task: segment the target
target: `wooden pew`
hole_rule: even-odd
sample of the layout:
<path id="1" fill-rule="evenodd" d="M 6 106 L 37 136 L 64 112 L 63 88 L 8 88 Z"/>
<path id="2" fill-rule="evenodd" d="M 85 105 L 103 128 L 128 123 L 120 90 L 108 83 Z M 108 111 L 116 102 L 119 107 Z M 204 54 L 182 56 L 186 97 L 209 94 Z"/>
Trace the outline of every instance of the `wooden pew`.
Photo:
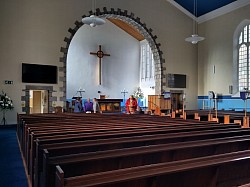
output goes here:
<path id="1" fill-rule="evenodd" d="M 231 134 L 227 133 L 226 135 L 227 130 L 219 129 L 199 131 L 199 130 L 188 132 L 182 132 L 164 134 L 160 134 L 156 136 L 152 135 L 136 136 L 120 138 L 106 139 L 99 139 L 80 142 L 72 142 L 66 143 L 68 142 L 61 143 L 61 145 L 56 143 L 44 145 L 40 144 L 40 141 L 37 142 L 37 146 L 36 153 L 36 164 L 35 170 L 36 176 L 39 176 L 39 172 L 41 167 L 42 162 L 41 161 L 42 149 L 46 148 L 53 152 L 53 156 L 62 155 L 64 150 L 64 154 L 70 153 L 81 153 L 90 151 L 107 150 L 118 148 L 130 147 L 147 145 L 151 145 L 163 143 L 179 142 L 182 141 L 201 140 L 205 138 L 214 138 L 222 136 L 222 137 L 231 135 L 240 134 L 240 132 L 237 132 L 237 127 L 234 132 L 232 128 Z M 245 129 L 240 129 L 241 133 L 245 133 L 249 134 L 250 131 L 243 130 Z M 46 141 L 42 143 L 46 143 Z"/>
<path id="2" fill-rule="evenodd" d="M 42 129 L 40 130 L 44 129 L 46 130 L 54 128 L 54 129 L 58 129 L 58 124 L 60 124 L 60 128 L 64 128 L 64 125 L 68 125 L 67 127 L 72 129 L 73 128 L 78 125 L 79 126 L 83 128 L 85 128 L 87 124 L 78 124 L 80 123 L 84 123 L 81 121 L 74 120 L 73 122 L 71 121 L 62 121 L 64 122 L 58 121 L 53 121 L 53 123 L 41 123 L 37 124 L 37 122 L 34 126 L 34 124 L 27 124 L 25 125 L 25 129 L 23 135 L 24 142 L 27 146 L 27 142 L 29 138 L 28 136 L 29 136 L 31 129 L 31 128 L 35 130 Z M 127 130 L 128 128 L 127 124 L 131 124 L 130 121 L 125 120 L 127 121 L 125 122 L 123 121 L 115 123 L 111 123 L 110 118 L 108 122 L 106 119 L 103 123 L 102 121 L 87 122 L 89 123 L 93 129 L 98 123 L 98 127 L 99 125 L 105 123 L 105 127 L 106 126 L 109 124 L 110 127 L 112 125 L 118 128 L 119 125 L 123 124 L 126 125 Z M 149 124 L 154 125 L 158 125 L 163 126 L 161 125 L 166 124 L 166 122 L 162 123 L 147 121 L 146 122 L 148 125 L 149 127 Z M 189 122 L 183 121 L 179 121 L 178 124 L 186 124 Z M 138 124 L 138 125 L 142 123 L 142 121 L 140 121 L 140 123 L 133 122 L 133 124 Z M 26 151 L 24 145 L 23 151 L 25 154 L 26 156 Z M 168 123 L 171 123 L 168 118 L 167 124 Z M 94 126 L 90 124 L 95 124 L 95 126 Z M 75 125 L 74 126 L 74 127 L 71 126 Z M 124 126 L 121 127 L 124 128 Z M 145 124 L 144 126 L 146 127 Z"/>
<path id="3" fill-rule="evenodd" d="M 40 136 L 44 136 L 49 135 L 52 133 L 54 133 L 54 137 L 57 133 L 57 135 L 66 134 L 77 134 L 81 132 L 90 132 L 94 130 L 96 132 L 98 131 L 97 127 L 93 126 L 91 126 L 91 129 L 85 129 L 85 127 L 79 127 L 79 130 L 78 127 L 76 131 L 75 129 L 69 131 L 60 129 L 60 130 L 53 131 L 49 131 L 49 129 L 45 129 L 45 133 L 44 133 L 37 131 L 31 131 L 31 127 L 30 129 L 27 129 L 30 131 L 28 137 L 26 141 L 26 144 L 27 148 L 25 148 L 26 152 L 26 155 L 29 155 L 29 149 L 33 146 L 31 145 L 32 141 L 31 139 L 33 139 L 34 140 Z M 153 125 L 145 125 L 143 126 L 139 124 L 135 126 L 133 124 L 129 124 L 133 126 L 129 126 L 127 123 L 126 128 L 126 130 L 130 130 L 134 128 L 145 130 L 150 128 L 151 129 L 153 130 L 153 128 L 159 128 L 159 130 L 161 130 L 167 127 L 168 129 L 173 128 L 177 128 L 176 125 L 172 126 L 171 125 L 167 126 L 164 126 L 160 124 L 158 126 L 157 124 Z M 110 130 L 124 129 L 124 126 L 120 126 L 119 128 L 119 125 L 115 124 L 115 127 L 112 129 L 108 126 L 106 129 L 106 130 Z M 104 132 L 105 128 L 101 128 L 101 133 Z M 198 127 L 201 125 L 199 124 L 195 125 Z M 72 127 L 70 125 L 68 128 L 72 129 Z M 180 125 L 178 125 L 178 128 L 180 128 Z M 205 128 L 211 128 L 206 126 Z M 225 128 L 223 127 L 218 127 L 221 128 Z M 193 124 L 189 124 L 189 126 L 191 125 Z M 57 126 L 54 128 L 58 128 Z M 227 127 L 231 127 L 233 126 L 229 126 Z M 60 128 L 62 128 L 61 125 Z M 189 128 L 191 127 L 186 127 Z M 235 127 L 237 127 L 236 125 Z M 121 130 L 120 132 L 122 132 Z"/>
<path id="4" fill-rule="evenodd" d="M 94 121 L 90 119 L 89 120 L 89 115 L 88 118 L 86 117 L 82 119 L 76 118 L 63 120 L 63 123 L 62 120 L 56 118 L 51 121 L 48 119 L 41 119 L 39 118 L 37 119 L 33 117 L 31 121 L 28 120 L 28 123 L 26 119 L 27 124 L 23 124 L 21 130 L 20 130 L 22 133 L 20 140 L 21 139 L 20 141 L 22 145 L 22 150 L 24 150 L 24 148 L 23 148 L 26 142 L 26 136 L 25 134 L 28 128 L 36 126 L 41 128 L 44 126 L 45 129 L 48 125 L 45 125 L 45 123 L 49 124 L 50 126 L 54 126 L 54 128 L 59 128 L 57 127 L 61 122 L 61 124 L 65 123 L 69 124 L 70 123 L 77 123 L 77 121 L 80 122 L 84 123 L 84 121 L 88 120 L 88 123 L 94 123 L 94 124 L 98 123 L 98 124 L 102 122 L 102 119 L 100 122 L 100 117 L 96 120 Z M 138 118 L 127 118 L 120 120 L 121 116 L 119 119 L 115 118 L 116 119 L 109 118 L 108 121 L 114 120 L 119 121 L 119 123 L 122 123 L 122 121 L 124 125 L 125 121 L 127 123 L 131 121 L 135 121 L 137 119 L 138 121 Z M 155 117 L 153 122 L 150 115 L 150 118 L 149 118 L 145 120 L 145 118 L 141 118 L 144 120 L 142 121 L 140 116 L 140 123 L 143 123 L 143 121 L 148 124 L 156 123 Z M 162 124 L 166 124 L 165 123 L 170 121 L 170 118 L 161 118 Z M 188 123 L 183 120 L 181 121 L 178 122 L 180 123 Z M 158 123 L 160 121 L 159 118 L 156 117 Z M 105 121 L 107 121 L 106 119 L 105 119 L 104 117 Z M 39 124 L 38 122 L 39 120 Z"/>
<path id="5" fill-rule="evenodd" d="M 222 154 L 203 157 L 189 159 L 171 162 L 167 162 L 136 167 L 115 170 L 104 172 L 100 172 L 93 174 L 79 176 L 69 177 L 70 173 L 65 173 L 58 164 L 56 167 L 56 172 L 55 187 L 61 187 L 68 186 L 72 187 L 76 186 L 87 187 L 99 186 L 106 187 L 126 187 L 124 186 L 134 187 L 141 186 L 139 187 L 153 186 L 162 187 L 183 186 L 187 187 L 200 186 L 223 186 L 233 186 L 242 185 L 250 182 L 250 173 L 248 172 L 250 165 L 250 150 L 245 150 L 247 151 L 234 152 Z M 235 171 L 233 172 L 227 172 L 229 171 Z"/>
<path id="6" fill-rule="evenodd" d="M 111 134 L 106 134 L 105 136 L 103 132 L 102 136 L 99 132 L 98 136 L 96 136 L 93 138 L 102 137 L 100 138 L 106 137 L 104 138 L 114 137 L 116 136 L 117 137 L 122 135 L 120 130 L 119 130 L 117 135 L 115 132 L 114 136 L 111 136 Z M 44 135 L 42 132 L 42 131 L 37 134 L 37 135 L 41 136 L 38 138 L 45 137 L 48 138 L 49 137 L 46 137 L 46 132 Z M 77 127 L 74 131 L 78 133 L 71 134 L 67 134 L 68 135 L 73 136 L 71 135 L 78 134 L 79 129 Z M 132 131 L 128 131 L 125 133 L 124 131 L 123 135 L 128 136 L 128 135 L 125 134 L 129 132 L 129 137 Z M 74 140 L 78 140 L 80 139 L 75 139 L 71 137 L 69 140 L 70 141 Z M 152 128 L 150 127 L 151 129 L 151 131 L 145 133 L 155 133 L 155 131 L 152 132 Z M 95 130 L 91 129 L 87 132 L 94 132 Z M 55 142 L 60 141 L 62 141 L 62 139 L 58 138 L 60 139 L 55 140 Z M 156 118 L 161 122 L 162 122 L 162 118 Z M 126 120 L 129 118 L 123 118 L 123 116 L 119 119 L 121 120 L 122 119 L 126 119 Z M 144 121 L 146 119 L 147 123 L 149 118 L 145 118 L 144 117 Z M 31 130 L 31 135 L 36 135 L 32 132 Z M 53 131 L 49 131 L 49 133 L 54 133 Z M 142 126 L 141 129 L 146 128 Z M 46 138 L 46 141 L 42 143 L 46 143 L 47 140 Z M 62 132 L 58 131 L 59 134 Z M 91 136 L 87 136 L 89 139 L 90 137 Z M 132 119 L 134 118 L 131 118 L 132 122 L 133 121 Z M 100 118 L 101 120 L 104 118 Z M 34 137 L 34 141 L 36 141 L 35 139 Z M 156 132 L 158 133 L 161 131 Z M 53 139 L 48 140 L 50 141 Z M 146 129 L 149 130 L 149 129 L 150 128 Z M 161 133 L 163 132 L 162 130 Z M 38 134 L 41 133 L 42 133 L 42 134 Z M 53 137 L 54 139 L 54 134 Z M 166 117 L 165 119 L 167 119 Z M 66 135 L 66 131 L 65 133 Z M 86 139 L 86 135 L 85 137 Z M 31 142 L 33 142 L 32 140 Z M 59 121 L 60 123 L 60 120 Z"/>
<path id="7" fill-rule="evenodd" d="M 213 125 L 203 126 L 195 125 L 195 128 L 190 125 L 189 126 L 183 127 L 173 127 L 173 128 L 166 126 L 167 127 L 155 128 L 137 129 L 137 131 L 130 130 L 126 130 L 128 129 L 118 131 L 98 132 L 92 133 L 94 132 L 88 133 L 90 132 L 84 133 L 68 134 L 56 136 L 57 135 L 49 136 L 40 136 L 40 134 L 38 134 L 35 138 L 31 138 L 30 154 L 30 158 L 36 156 L 34 155 L 36 148 L 36 144 L 35 143 L 37 138 L 39 138 L 39 142 L 40 144 L 62 142 L 62 141 L 67 142 L 79 140 L 83 139 L 84 140 L 106 138 L 126 136 L 126 137 L 130 136 L 134 136 L 152 134 L 173 133 L 177 133 L 177 134 L 184 131 L 187 132 L 193 132 L 201 130 L 206 131 L 204 130 L 221 129 L 226 129 L 229 127 L 234 128 L 238 128 L 237 124 L 235 127 L 234 125 L 225 127 L 226 126 Z M 32 137 L 36 135 L 31 133 Z"/>
<path id="8" fill-rule="evenodd" d="M 55 166 L 58 165 L 65 171 L 70 172 L 70 176 L 79 175 L 83 175 L 99 172 L 109 171 L 111 170 L 120 169 L 164 162 L 168 162 L 206 156 L 245 150 L 249 148 L 250 139 L 250 135 L 245 137 L 222 138 L 197 141 L 185 142 L 182 143 L 160 144 L 149 146 L 143 146 L 130 148 L 118 149 L 106 151 L 101 151 L 78 154 L 65 155 L 52 157 L 47 149 L 44 150 L 43 163 L 43 183 L 45 184 L 40 186 L 53 186 L 54 182 L 53 180 L 55 176 Z"/>
<path id="9" fill-rule="evenodd" d="M 29 162 L 27 162 L 28 164 L 28 168 L 31 168 L 29 166 Z M 28 151 L 26 154 L 29 155 Z M 25 149 L 28 150 L 29 146 L 28 148 Z M 158 119 L 159 119 L 159 118 L 158 117 Z M 54 122 L 54 121 L 53 120 L 53 122 Z M 77 133 L 78 133 L 78 132 L 77 131 Z M 32 158 L 32 157 L 31 156 L 31 158 Z M 30 164 L 30 166 L 31 166 L 31 165 Z M 29 173 L 30 173 L 30 172 L 29 171 Z"/>
<path id="10" fill-rule="evenodd" d="M 187 110 L 186 113 L 187 118 L 190 119 L 196 119 L 206 121 L 212 121 L 216 120 L 220 123 L 225 123 L 223 124 L 232 123 L 238 123 L 245 128 L 248 128 L 249 126 L 249 117 L 250 113 L 247 113 L 247 119 L 245 119 L 245 114 L 244 112 L 228 111 L 221 110 L 217 111 L 217 116 L 216 118 L 216 113 L 213 109 L 212 111 L 208 110 Z"/>
<path id="11" fill-rule="evenodd" d="M 71 126 L 64 128 L 61 126 L 60 125 L 60 130 L 53 131 L 49 131 L 51 130 L 45 128 L 45 133 L 44 133 L 41 131 L 37 131 L 33 130 L 32 132 L 32 128 L 29 128 L 28 131 L 29 131 L 26 139 L 27 139 L 26 142 L 25 153 L 27 162 L 29 159 L 29 151 L 32 147 L 32 140 L 34 140 L 40 136 L 44 136 L 49 135 L 52 133 L 55 135 L 68 134 L 77 134 L 81 132 L 89 132 L 89 133 L 93 131 L 97 132 L 98 130 L 99 125 L 91 126 L 90 127 L 92 128 L 85 127 L 86 125 L 85 123 L 85 125 L 78 127 L 76 131 L 74 127 L 73 131 Z M 148 125 L 143 125 L 143 126 L 139 124 L 137 125 L 133 123 L 129 124 L 130 123 L 127 123 L 126 128 L 126 130 L 136 129 L 140 130 L 139 129 L 145 130 L 151 128 L 149 129 L 157 128 L 162 129 L 167 127 L 168 129 L 173 128 L 177 128 L 176 125 L 172 126 L 171 125 L 167 126 L 163 126 L 162 124 Z M 105 129 L 105 131 L 112 130 L 124 129 L 124 127 L 123 125 L 119 126 L 118 124 L 114 124 L 114 126 L 111 130 L 111 125 L 105 125 L 104 127 L 100 127 L 99 129 L 101 134 Z M 197 124 L 196 126 L 198 127 L 201 125 Z M 71 129 L 68 132 L 67 128 Z M 178 128 L 180 128 L 180 125 L 178 125 Z M 58 128 L 58 126 L 55 126 L 55 128 Z M 189 126 L 191 125 L 193 124 L 189 124 Z M 205 128 L 209 128 L 211 127 L 207 127 Z M 221 127 L 219 128 L 223 128 L 225 127 Z M 76 127 L 79 125 L 75 126 Z"/>
<path id="12" fill-rule="evenodd" d="M 24 116 L 26 115 L 20 115 L 19 118 L 19 122 L 21 118 L 22 120 L 23 118 L 23 123 L 27 122 L 28 124 L 29 125 L 24 124 L 20 125 L 19 129 L 19 135 L 18 135 L 20 143 L 22 144 L 22 151 L 25 144 L 24 136 L 21 136 L 20 133 L 21 132 L 25 133 L 30 124 L 34 124 L 46 122 L 50 122 L 52 126 L 53 123 L 59 123 L 61 120 L 62 118 L 65 122 L 65 118 L 68 122 L 70 122 L 69 119 L 72 119 L 72 116 L 60 116 L 53 114 L 54 115 L 48 114 L 44 116 L 42 115 L 30 115 Z M 114 117 L 116 119 L 118 118 L 124 120 L 124 117 L 128 122 L 128 119 L 133 120 L 139 120 L 137 116 L 136 119 L 133 117 L 131 117 L 129 118 L 130 115 L 114 115 L 112 118 L 112 115 L 109 115 L 108 118 L 109 120 Z M 148 123 L 151 123 L 152 116 L 141 115 L 147 117 L 139 117 L 140 120 L 143 119 Z M 84 116 L 80 115 L 74 116 L 73 119 L 74 120 L 80 119 L 76 117 L 81 117 L 80 121 L 81 120 L 86 120 L 87 117 L 92 117 L 92 121 L 93 120 L 93 116 Z M 155 122 L 156 121 L 162 121 L 164 124 L 164 120 L 170 121 L 169 120 L 169 119 L 162 117 L 153 116 Z M 107 118 L 107 114 L 106 116 L 104 115 L 101 115 L 101 119 L 104 116 Z M 96 117 L 97 116 L 94 116 L 94 120 Z M 26 128 L 26 129 L 22 129 L 22 128 Z M 100 118 L 100 114 L 99 117 L 97 118 Z"/>
<path id="13" fill-rule="evenodd" d="M 23 130 L 24 132 L 24 136 L 23 140 L 24 138 L 24 143 L 27 144 L 27 141 L 26 132 L 29 127 L 31 127 L 31 125 L 27 124 L 26 123 L 25 130 Z M 55 125 L 54 127 L 54 128 L 58 129 L 58 126 L 55 126 L 59 124 L 61 125 L 63 123 L 59 121 L 55 122 L 54 119 L 52 125 L 51 123 L 52 126 Z M 43 123 L 39 125 L 38 123 L 38 126 L 42 126 L 38 128 L 43 128 L 44 123 Z M 22 152 L 26 153 L 27 149 L 26 151 L 24 147 L 23 149 L 24 151 Z M 184 123 L 184 121 L 180 121 L 179 123 Z M 147 121 L 147 123 L 150 123 L 150 121 Z M 71 123 L 73 122 L 71 121 L 70 121 Z M 77 123 L 77 121 L 74 122 Z M 86 126 L 86 124 L 83 125 Z M 47 127 L 46 125 L 45 128 Z M 99 121 L 98 123 L 100 123 Z M 185 123 L 187 123 L 186 121 Z M 28 132 L 27 134 L 29 134 Z"/>

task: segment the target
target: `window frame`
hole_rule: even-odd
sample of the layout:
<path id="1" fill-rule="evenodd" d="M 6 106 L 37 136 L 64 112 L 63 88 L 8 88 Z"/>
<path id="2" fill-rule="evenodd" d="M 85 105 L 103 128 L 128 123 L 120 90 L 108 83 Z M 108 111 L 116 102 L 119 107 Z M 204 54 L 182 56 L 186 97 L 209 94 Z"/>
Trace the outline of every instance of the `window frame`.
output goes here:
<path id="1" fill-rule="evenodd" d="M 231 94 L 236 94 L 236 93 L 245 89 L 249 89 L 250 91 L 250 20 L 243 20 L 238 26 L 235 31 L 234 33 L 233 42 L 233 87 L 233 93 Z M 247 30 L 247 34 L 246 41 L 244 39 L 246 35 L 245 33 Z M 246 46 L 246 50 L 242 50 L 243 48 L 241 47 Z M 244 51 L 246 51 L 245 55 Z M 245 79 L 243 82 L 243 78 Z M 246 71 L 246 73 L 243 72 Z"/>
<path id="2" fill-rule="evenodd" d="M 145 81 L 154 80 L 155 69 L 154 66 L 154 57 L 149 44 L 147 41 L 148 40 L 144 40 L 140 42 L 140 81 Z"/>
<path id="3" fill-rule="evenodd" d="M 250 46 L 249 48 L 250 34 L 250 24 L 248 24 L 244 26 L 239 35 L 238 44 L 238 67 L 238 73 L 239 91 L 245 90 L 249 90 L 250 86 L 250 58 L 249 54 Z"/>

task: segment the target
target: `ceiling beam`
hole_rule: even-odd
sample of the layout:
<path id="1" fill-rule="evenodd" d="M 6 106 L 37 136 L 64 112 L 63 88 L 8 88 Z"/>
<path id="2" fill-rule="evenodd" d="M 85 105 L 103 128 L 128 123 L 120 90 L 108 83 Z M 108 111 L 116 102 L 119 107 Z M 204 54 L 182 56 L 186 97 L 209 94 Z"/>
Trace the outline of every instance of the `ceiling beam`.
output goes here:
<path id="1" fill-rule="evenodd" d="M 108 18 L 107 18 L 109 21 L 129 34 L 130 35 L 139 41 L 141 41 L 145 39 L 144 36 L 139 33 L 139 31 L 137 31 L 134 27 L 123 21 L 118 19 Z"/>

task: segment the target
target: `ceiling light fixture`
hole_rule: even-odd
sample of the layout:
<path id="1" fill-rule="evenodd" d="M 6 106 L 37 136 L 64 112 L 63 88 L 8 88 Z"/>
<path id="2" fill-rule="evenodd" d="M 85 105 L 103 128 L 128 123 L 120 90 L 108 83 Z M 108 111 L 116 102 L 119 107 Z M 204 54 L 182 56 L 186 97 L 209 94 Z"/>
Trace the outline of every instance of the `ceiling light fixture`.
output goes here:
<path id="1" fill-rule="evenodd" d="M 92 0 L 92 10 L 93 14 L 92 15 L 88 17 L 84 17 L 82 20 L 83 23 L 92 26 L 90 27 L 95 27 L 99 25 L 104 25 L 102 24 L 106 23 L 106 21 L 96 16 L 96 0 Z"/>
<path id="2" fill-rule="evenodd" d="M 204 40 L 205 38 L 198 35 L 197 32 L 197 20 L 196 22 L 197 16 L 197 0 L 194 0 L 194 11 L 193 26 L 193 35 L 192 33 L 191 37 L 186 38 L 185 41 L 190 42 L 193 44 L 196 44 L 200 41 Z"/>

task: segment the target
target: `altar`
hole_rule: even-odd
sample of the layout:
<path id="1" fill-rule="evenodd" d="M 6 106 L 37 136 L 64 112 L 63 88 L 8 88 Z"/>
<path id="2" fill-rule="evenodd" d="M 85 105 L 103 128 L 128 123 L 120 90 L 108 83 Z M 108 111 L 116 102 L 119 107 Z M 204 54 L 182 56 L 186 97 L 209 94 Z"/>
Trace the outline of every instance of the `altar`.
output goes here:
<path id="1" fill-rule="evenodd" d="M 121 102 L 123 102 L 123 99 L 97 99 L 98 102 L 100 106 L 100 110 L 104 113 L 116 113 L 121 112 Z"/>

